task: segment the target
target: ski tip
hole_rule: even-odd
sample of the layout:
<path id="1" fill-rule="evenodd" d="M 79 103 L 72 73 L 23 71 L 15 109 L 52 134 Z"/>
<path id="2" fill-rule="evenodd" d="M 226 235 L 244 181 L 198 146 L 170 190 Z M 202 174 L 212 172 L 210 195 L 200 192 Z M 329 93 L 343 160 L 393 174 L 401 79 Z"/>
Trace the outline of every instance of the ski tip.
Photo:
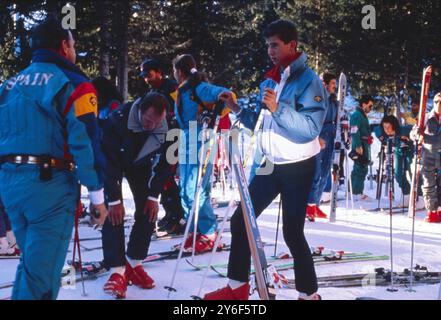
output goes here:
<path id="1" fill-rule="evenodd" d="M 200 297 L 195 295 L 191 295 L 191 298 L 194 300 L 202 300 L 204 299 Z"/>

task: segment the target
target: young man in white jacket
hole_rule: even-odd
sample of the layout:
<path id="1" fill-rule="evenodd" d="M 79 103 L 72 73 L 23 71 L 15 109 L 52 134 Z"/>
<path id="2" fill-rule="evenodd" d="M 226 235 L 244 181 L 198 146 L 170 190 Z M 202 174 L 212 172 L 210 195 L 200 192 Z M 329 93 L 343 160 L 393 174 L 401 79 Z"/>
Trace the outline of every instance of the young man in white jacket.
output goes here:
<path id="1" fill-rule="evenodd" d="M 306 64 L 306 54 L 297 51 L 297 30 L 293 23 L 280 19 L 270 24 L 264 33 L 268 47 L 268 54 L 275 67 L 266 74 L 266 80 L 260 85 L 262 105 L 255 111 L 236 107 L 232 109 L 244 125 L 253 129 L 260 111 L 264 113 L 261 147 L 267 163 L 275 167 L 270 175 L 255 175 L 248 187 L 255 213 L 258 217 L 280 193 L 283 207 L 283 230 L 285 240 L 295 260 L 295 270 L 296 286 L 299 293 L 299 299 L 319 300 L 317 281 L 312 255 L 304 234 L 304 226 L 308 196 L 312 185 L 316 164 L 315 156 L 320 152 L 319 134 L 322 128 L 326 112 L 326 94 L 321 80 Z M 219 290 L 206 294 L 204 298 L 208 300 L 247 300 L 249 295 L 250 252 L 241 207 L 239 207 L 232 218 L 231 223 L 232 240 L 228 271 L 229 282 L 227 286 Z M 230 94 L 224 94 L 220 96 L 228 103 L 233 98 Z"/>

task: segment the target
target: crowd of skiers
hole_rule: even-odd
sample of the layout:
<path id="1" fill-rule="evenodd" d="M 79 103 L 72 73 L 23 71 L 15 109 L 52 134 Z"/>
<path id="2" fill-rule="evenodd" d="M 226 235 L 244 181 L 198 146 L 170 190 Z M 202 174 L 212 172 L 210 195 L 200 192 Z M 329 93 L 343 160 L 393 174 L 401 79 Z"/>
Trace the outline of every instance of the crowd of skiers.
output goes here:
<path id="1" fill-rule="evenodd" d="M 12 255 L 22 250 L 13 291 L 12 299 L 54 299 L 58 296 L 61 270 L 65 260 L 80 196 L 78 183 L 88 188 L 91 202 L 90 211 L 102 229 L 104 265 L 111 272 L 103 290 L 118 298 L 125 298 L 129 282 L 146 290 L 155 287 L 154 281 L 143 269 L 141 262 L 147 256 L 151 238 L 156 228 L 171 233 L 183 233 L 194 203 L 196 190 L 200 181 L 201 161 L 197 154 L 206 147 L 197 137 L 206 128 L 230 129 L 230 112 L 246 127 L 263 131 L 258 150 L 265 160 L 261 166 L 273 165 L 272 173 L 263 175 L 255 174 L 248 185 L 256 216 L 260 215 L 277 196 L 281 195 L 284 238 L 296 262 L 295 274 L 299 299 L 320 300 L 312 256 L 304 234 L 305 216 L 311 220 L 328 217 L 319 207 L 324 194 L 330 191 L 331 170 L 338 119 L 336 92 L 338 78 L 327 71 L 319 77 L 308 67 L 306 54 L 298 51 L 298 35 L 294 24 L 285 20 L 278 20 L 268 25 L 264 33 L 270 58 L 275 67 L 268 71 L 260 87 L 260 98 L 256 109 L 240 108 L 232 90 L 209 83 L 206 75 L 198 70 L 195 59 L 189 54 L 180 55 L 172 61 L 174 81 L 166 76 L 166 67 L 155 58 L 142 61 L 140 75 L 150 88 L 133 102 L 125 103 L 112 82 L 102 76 L 90 82 L 75 65 L 75 43 L 71 32 L 63 29 L 58 21 L 49 18 L 35 28 L 32 39 L 33 56 L 31 65 L 0 87 L 0 196 L 4 205 L 0 201 L 0 253 Z M 437 94 L 423 138 L 400 125 L 394 116 L 386 116 L 374 133 L 381 142 L 393 137 L 395 148 L 395 177 L 405 197 L 410 193 L 410 170 L 413 159 L 412 142 L 421 140 L 424 149 L 422 190 L 430 222 L 440 221 L 437 171 L 441 145 L 439 121 L 441 94 Z M 371 158 L 370 146 L 373 140 L 367 115 L 374 108 L 374 97 L 363 95 L 346 128 L 345 144 L 350 147 L 354 166 L 351 174 L 352 192 L 356 201 L 367 201 L 364 186 Z M 228 271 L 229 282 L 225 288 L 206 294 L 205 299 L 248 299 L 249 287 L 250 257 L 242 211 L 239 205 L 231 220 L 232 240 Z M 201 186 L 199 216 L 196 235 L 192 233 L 182 242 L 185 250 L 200 253 L 212 250 L 218 236 L 217 221 L 211 202 L 211 182 Z M 124 229 L 125 213 L 122 185 L 123 178 L 127 179 L 135 204 L 134 224 L 126 247 Z M 156 222 L 160 203 L 165 209 L 165 218 Z M 174 140 L 167 139 L 168 132 L 176 128 L 178 133 Z M 205 175 L 211 175 L 212 166 L 208 166 Z M 170 161 L 170 149 L 175 159 Z"/>

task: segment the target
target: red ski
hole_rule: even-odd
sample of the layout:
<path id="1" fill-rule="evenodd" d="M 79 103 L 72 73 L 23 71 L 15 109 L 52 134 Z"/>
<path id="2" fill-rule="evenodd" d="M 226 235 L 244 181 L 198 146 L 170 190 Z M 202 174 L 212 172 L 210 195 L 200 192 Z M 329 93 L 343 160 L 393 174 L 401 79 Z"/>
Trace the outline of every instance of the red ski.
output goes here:
<path id="1" fill-rule="evenodd" d="M 426 110 L 429 93 L 430 82 L 432 73 L 432 66 L 429 66 L 423 70 L 423 77 L 421 89 L 421 96 L 419 112 L 417 125 L 420 136 L 424 135 Z M 421 163 L 422 147 L 418 140 L 415 144 L 415 156 L 414 173 L 412 177 L 411 191 L 410 196 L 408 215 L 410 218 L 414 218 L 415 214 L 416 201 L 417 197 L 417 186 L 418 186 L 421 169 Z"/>

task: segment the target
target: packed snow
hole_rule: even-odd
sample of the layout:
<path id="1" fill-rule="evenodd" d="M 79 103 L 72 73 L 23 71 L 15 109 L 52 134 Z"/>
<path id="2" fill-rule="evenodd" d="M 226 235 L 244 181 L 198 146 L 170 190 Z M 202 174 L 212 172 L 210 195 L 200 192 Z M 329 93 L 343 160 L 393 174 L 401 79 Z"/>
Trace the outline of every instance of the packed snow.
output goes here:
<path id="1" fill-rule="evenodd" d="M 369 181 L 365 181 L 365 192 L 372 200 L 361 202 L 355 202 L 353 209 L 350 201 L 347 209 L 345 200 L 338 201 L 337 220 L 335 224 L 323 219 L 318 219 L 314 222 L 306 221 L 305 226 L 306 237 L 311 247 L 323 246 L 328 250 L 343 250 L 347 252 L 370 252 L 375 255 L 390 255 L 389 239 L 390 217 L 387 212 L 370 212 L 365 210 L 378 207 L 375 198 L 375 182 L 371 190 Z M 163 288 L 169 285 L 177 260 L 166 260 L 144 264 L 145 270 L 152 276 L 156 283 L 156 288 L 149 290 L 142 290 L 132 286 L 128 288 L 127 299 L 132 300 L 163 299 L 191 299 L 191 295 L 197 294 L 205 271 L 196 271 L 182 259 L 174 287 L 178 290 L 168 296 L 168 291 Z M 350 300 L 363 296 L 385 299 L 438 299 L 439 284 L 434 285 L 414 285 L 415 292 L 407 292 L 403 286 L 393 293 L 386 291 L 387 287 L 320 288 L 319 292 L 323 299 Z M 417 212 L 415 228 L 415 264 L 428 267 L 429 271 L 441 271 L 441 224 L 431 224 L 424 222 L 425 211 L 421 210 Z M 412 220 L 407 218 L 407 209 L 393 215 L 393 241 L 394 271 L 402 271 L 410 266 L 410 257 Z M 377 267 L 390 268 L 390 260 L 318 265 L 316 271 L 318 276 L 337 275 L 372 272 Z M 107 273 L 95 280 L 85 282 L 87 296 L 83 296 L 81 283 L 61 288 L 58 298 L 64 300 L 82 299 L 109 300 L 113 299 L 101 290 L 108 277 Z M 275 239 L 278 211 L 278 199 L 276 199 L 258 220 L 263 241 L 272 245 Z M 13 282 L 18 260 L 0 260 L 0 283 Z M 83 261 L 101 261 L 103 252 L 99 249 L 88 251 L 84 248 L 95 248 L 101 246 L 101 240 L 82 242 Z M 227 280 L 210 271 L 208 277 L 202 290 L 202 294 L 219 288 L 225 285 Z M 170 250 L 172 245 L 180 243 L 181 239 L 151 241 L 150 253 Z M 133 215 L 134 205 L 128 186 L 124 183 L 124 193 L 127 216 Z M 284 300 L 297 299 L 297 292 L 291 289 L 283 288 L 278 290 L 277 299 Z M 100 236 L 100 231 L 84 226 L 80 228 L 80 238 Z M 229 200 L 230 194 L 239 197 L 237 192 L 228 191 L 224 196 L 219 189 L 214 189 L 213 197 Z M 228 262 L 228 252 L 218 252 L 214 258 L 214 263 Z M 194 257 L 195 264 L 208 264 L 209 254 Z M 277 252 L 288 252 L 280 231 Z M 12 288 L 0 289 L 0 298 L 4 299 L 10 297 Z M 396 186 L 395 206 L 401 201 L 400 187 Z M 379 145 L 377 140 L 373 146 L 372 156 L 375 161 Z M 229 232 L 225 232 L 222 239 L 224 243 L 230 243 L 231 236 Z M 266 246 L 267 257 L 274 254 L 274 246 Z M 224 215 L 228 208 L 219 208 L 214 211 L 220 216 Z M 293 270 L 280 272 L 289 278 L 293 278 Z M 329 205 L 321 205 L 322 210 L 329 214 Z M 388 203 L 387 198 L 382 198 L 382 207 L 386 207 Z M 339 198 L 344 198 L 343 187 L 339 194 Z M 250 299 L 260 299 L 255 292 Z M 71 250 L 66 258 L 72 259 Z M 160 217 L 165 215 L 161 208 Z M 131 226 L 131 218 L 126 225 Z M 71 242 L 70 250 L 74 247 Z"/>

